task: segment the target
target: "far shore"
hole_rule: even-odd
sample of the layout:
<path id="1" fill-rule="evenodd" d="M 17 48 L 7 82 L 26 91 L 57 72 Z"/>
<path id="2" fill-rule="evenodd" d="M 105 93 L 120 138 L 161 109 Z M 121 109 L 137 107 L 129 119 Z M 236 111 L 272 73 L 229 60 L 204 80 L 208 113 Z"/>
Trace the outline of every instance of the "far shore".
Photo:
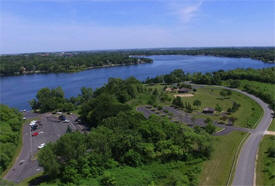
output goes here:
<path id="1" fill-rule="evenodd" d="M 81 69 L 80 69 L 73 71 L 56 72 L 37 71 L 25 71 L 22 73 L 18 72 L 14 74 L 10 75 L 6 75 L 0 74 L 0 77 L 17 76 L 25 75 L 40 74 L 58 73 L 72 73 L 79 72 L 87 70 L 102 68 L 108 68 L 113 67 L 124 66 L 137 65 L 141 64 L 154 63 L 152 62 L 148 62 L 142 61 L 137 63 L 123 64 L 111 64 L 100 66 L 96 66 L 88 67 Z"/>

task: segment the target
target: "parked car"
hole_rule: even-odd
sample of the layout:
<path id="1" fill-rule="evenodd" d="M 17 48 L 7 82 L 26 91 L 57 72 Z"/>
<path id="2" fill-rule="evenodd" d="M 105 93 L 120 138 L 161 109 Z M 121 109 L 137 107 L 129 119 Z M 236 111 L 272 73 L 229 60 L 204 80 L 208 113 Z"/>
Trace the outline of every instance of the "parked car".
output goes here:
<path id="1" fill-rule="evenodd" d="M 31 126 L 31 131 L 35 131 L 38 127 L 38 125 L 35 125 Z"/>
<path id="2" fill-rule="evenodd" d="M 37 147 L 39 148 L 37 149 L 43 149 L 41 148 L 45 147 L 45 143 L 43 143 Z"/>
<path id="3" fill-rule="evenodd" d="M 60 119 L 58 120 L 65 121 L 66 119 L 67 118 L 63 115 L 60 115 L 58 118 Z"/>
<path id="4" fill-rule="evenodd" d="M 65 123 L 69 123 L 71 121 L 66 119 L 64 122 Z"/>
<path id="5" fill-rule="evenodd" d="M 34 132 L 32 135 L 32 136 L 36 136 L 40 134 L 38 132 Z"/>

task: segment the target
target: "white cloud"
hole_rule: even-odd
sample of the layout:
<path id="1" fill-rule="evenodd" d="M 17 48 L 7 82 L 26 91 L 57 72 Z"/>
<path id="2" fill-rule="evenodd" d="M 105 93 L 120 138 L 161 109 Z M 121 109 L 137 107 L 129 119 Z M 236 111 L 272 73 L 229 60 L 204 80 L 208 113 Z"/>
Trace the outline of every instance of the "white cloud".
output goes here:
<path id="1" fill-rule="evenodd" d="M 181 1 L 173 1 L 170 5 L 173 12 L 173 14 L 177 15 L 182 22 L 187 23 L 191 21 L 197 14 L 203 2 L 203 0 L 196 1 L 198 0 L 192 1 L 185 0 Z"/>

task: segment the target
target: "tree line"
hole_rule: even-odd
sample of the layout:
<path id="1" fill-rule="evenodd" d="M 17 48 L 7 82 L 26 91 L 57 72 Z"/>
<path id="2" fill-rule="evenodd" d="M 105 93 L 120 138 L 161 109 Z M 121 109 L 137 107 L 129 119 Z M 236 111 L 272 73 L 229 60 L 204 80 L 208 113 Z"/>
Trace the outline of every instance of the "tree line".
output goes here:
<path id="1" fill-rule="evenodd" d="M 196 48 L 186 49 L 182 48 L 166 49 L 162 49 L 142 50 L 138 50 L 130 51 L 132 55 L 164 55 L 201 55 L 210 56 L 227 57 L 246 58 L 250 58 L 260 60 L 267 63 L 275 63 L 275 48 L 273 47 L 235 47 L 231 48 L 227 47 L 225 48 Z"/>
<path id="2" fill-rule="evenodd" d="M 16 110 L 4 105 L 0 104 L 0 119 L 1 117 L 0 124 L 0 174 L 1 174 L 7 169 L 13 158 L 17 148 L 19 144 L 21 127 L 23 123 L 22 114 Z"/>
<path id="3" fill-rule="evenodd" d="M 18 75 L 28 73 L 47 73 L 70 72 L 80 71 L 89 68 L 93 68 L 114 65 L 127 65 L 152 62 L 152 59 L 146 58 L 140 56 L 161 55 L 201 55 L 212 56 L 235 57 L 244 57 L 261 60 L 261 61 L 269 63 L 275 63 L 275 56 L 274 47 L 244 47 L 240 48 L 193 48 L 189 49 L 175 48 L 170 49 L 130 50 L 126 50 L 98 52 L 78 52 L 56 53 L 39 53 L 31 54 L 9 55 L 4 55 L 0 56 L 0 75 L 4 76 L 11 75 Z"/>
<path id="4" fill-rule="evenodd" d="M 83 70 L 90 68 L 102 67 L 106 66 L 117 65 L 129 65 L 143 63 L 149 63 L 153 61 L 148 58 L 138 57 L 130 57 L 129 55 L 116 52 L 86 53 L 82 53 L 75 53 L 68 55 L 59 53 L 39 54 L 32 54 L 10 55 L 4 55 L 0 56 L 0 75 L 4 76 L 11 75 L 17 75 L 29 73 L 48 73 L 69 72 L 73 72 Z"/>

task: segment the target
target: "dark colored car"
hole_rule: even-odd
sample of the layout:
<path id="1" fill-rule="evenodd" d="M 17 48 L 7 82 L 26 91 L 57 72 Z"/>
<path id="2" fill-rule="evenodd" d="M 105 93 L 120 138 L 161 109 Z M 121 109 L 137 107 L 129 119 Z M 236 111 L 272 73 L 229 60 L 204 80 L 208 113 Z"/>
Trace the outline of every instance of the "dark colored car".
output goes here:
<path id="1" fill-rule="evenodd" d="M 38 127 L 38 125 L 34 125 L 32 126 L 31 127 L 31 131 L 33 131 L 37 129 Z"/>
<path id="2" fill-rule="evenodd" d="M 60 115 L 59 118 L 59 120 L 64 121 L 66 120 L 66 117 L 64 115 Z"/>

